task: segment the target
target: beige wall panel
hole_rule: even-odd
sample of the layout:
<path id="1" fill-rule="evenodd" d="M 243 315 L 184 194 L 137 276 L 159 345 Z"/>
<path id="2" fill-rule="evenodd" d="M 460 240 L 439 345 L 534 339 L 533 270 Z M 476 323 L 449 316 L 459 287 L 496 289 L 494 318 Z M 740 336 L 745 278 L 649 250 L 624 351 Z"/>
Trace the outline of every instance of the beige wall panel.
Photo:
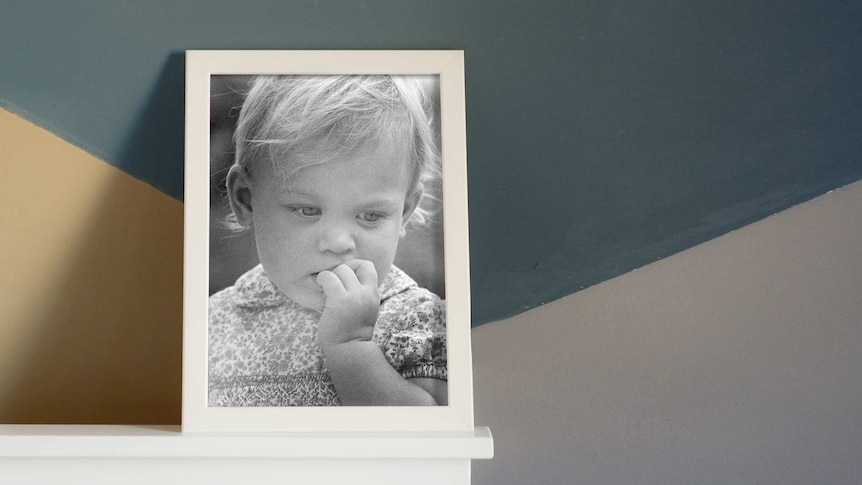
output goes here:
<path id="1" fill-rule="evenodd" d="M 489 426 L 495 436 L 495 459 L 474 463 L 474 484 L 535 484 L 862 483 L 862 185 L 861 181 L 674 256 L 508 320 L 483 326 L 473 331 L 476 423 Z"/>
<path id="2" fill-rule="evenodd" d="M 0 423 L 178 423 L 180 407 L 182 306 L 182 229 L 183 207 L 180 203 L 13 114 L 0 110 L 0 158 L 5 178 L 0 186 L 0 201 L 4 205 L 3 236 L 0 240 L 0 361 Z"/>

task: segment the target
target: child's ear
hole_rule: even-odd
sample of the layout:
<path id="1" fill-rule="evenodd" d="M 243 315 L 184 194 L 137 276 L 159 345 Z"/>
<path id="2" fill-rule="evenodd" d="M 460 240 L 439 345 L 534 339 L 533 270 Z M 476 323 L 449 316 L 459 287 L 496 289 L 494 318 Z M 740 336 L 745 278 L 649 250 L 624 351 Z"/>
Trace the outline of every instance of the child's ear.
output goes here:
<path id="1" fill-rule="evenodd" d="M 424 195 L 424 189 L 422 185 L 418 185 L 406 196 L 402 217 L 401 235 L 404 236 L 406 226 L 414 212 L 418 206 Z"/>
<path id="2" fill-rule="evenodd" d="M 251 181 L 249 175 L 245 169 L 238 165 L 233 165 L 227 174 L 226 183 L 227 190 L 230 206 L 238 224 L 247 228 L 253 226 L 252 194 L 251 193 Z"/>

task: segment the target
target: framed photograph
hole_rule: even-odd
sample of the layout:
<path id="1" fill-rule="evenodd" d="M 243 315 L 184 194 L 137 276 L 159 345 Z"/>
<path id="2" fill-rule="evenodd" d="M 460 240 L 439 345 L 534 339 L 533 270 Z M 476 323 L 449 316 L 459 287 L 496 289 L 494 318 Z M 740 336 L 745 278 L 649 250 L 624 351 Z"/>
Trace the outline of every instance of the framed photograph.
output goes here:
<path id="1" fill-rule="evenodd" d="M 187 51 L 186 60 L 185 243 L 183 395 L 183 430 L 191 432 L 224 431 L 473 431 L 464 72 L 463 51 Z"/>

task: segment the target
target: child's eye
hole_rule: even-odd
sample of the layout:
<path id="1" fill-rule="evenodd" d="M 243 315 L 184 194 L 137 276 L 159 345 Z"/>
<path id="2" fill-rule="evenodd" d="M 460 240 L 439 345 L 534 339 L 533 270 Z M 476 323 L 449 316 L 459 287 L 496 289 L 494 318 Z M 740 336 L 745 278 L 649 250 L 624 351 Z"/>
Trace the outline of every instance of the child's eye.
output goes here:
<path id="1" fill-rule="evenodd" d="M 303 217 L 315 217 L 321 215 L 321 211 L 320 208 L 311 206 L 293 206 L 288 208 L 290 211 L 299 215 Z"/>
<path id="2" fill-rule="evenodd" d="M 372 224 L 379 222 L 384 216 L 383 214 L 372 212 L 363 212 L 360 216 L 363 221 L 364 222 Z"/>

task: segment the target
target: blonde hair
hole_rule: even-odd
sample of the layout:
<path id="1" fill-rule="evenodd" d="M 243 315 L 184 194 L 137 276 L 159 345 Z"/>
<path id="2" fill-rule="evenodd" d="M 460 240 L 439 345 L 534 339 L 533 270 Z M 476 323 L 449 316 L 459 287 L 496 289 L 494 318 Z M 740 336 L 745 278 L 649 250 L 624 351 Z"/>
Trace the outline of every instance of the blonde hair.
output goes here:
<path id="1" fill-rule="evenodd" d="M 294 156 L 324 140 L 334 140 L 337 151 L 345 153 L 387 137 L 401 137 L 409 143 L 411 174 L 411 189 L 422 188 L 427 192 L 408 222 L 419 225 L 425 224 L 434 210 L 437 201 L 427 193 L 440 182 L 441 175 L 439 151 L 433 127 L 430 101 L 421 83 L 413 77 L 380 75 L 309 76 L 305 75 L 255 77 L 242 106 L 234 135 L 236 164 L 252 176 L 260 163 L 269 162 L 274 170 L 280 170 L 286 180 L 302 168 L 326 161 L 300 160 L 310 158 Z M 233 230 L 242 230 L 231 214 L 227 220 Z"/>

